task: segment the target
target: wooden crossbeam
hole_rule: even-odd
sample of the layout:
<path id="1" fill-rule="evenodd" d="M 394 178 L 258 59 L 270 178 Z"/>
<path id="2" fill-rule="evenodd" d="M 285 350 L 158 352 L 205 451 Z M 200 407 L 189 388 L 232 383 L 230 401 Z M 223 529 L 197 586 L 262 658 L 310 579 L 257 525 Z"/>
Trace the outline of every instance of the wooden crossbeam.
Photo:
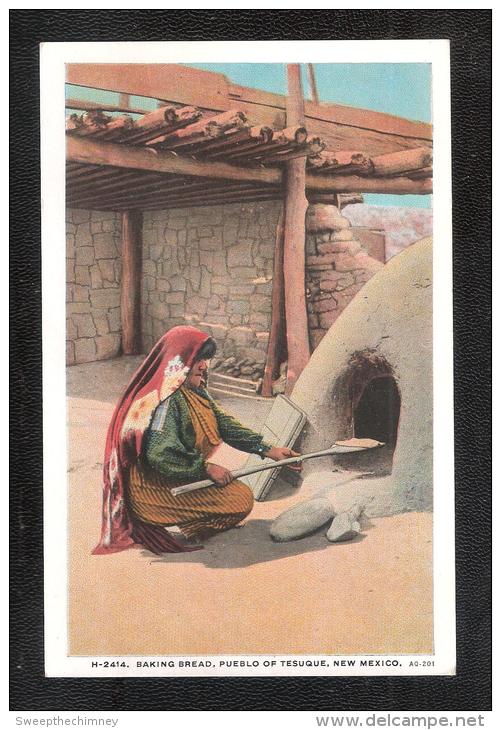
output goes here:
<path id="1" fill-rule="evenodd" d="M 72 137 L 67 137 L 67 158 L 70 163 L 108 166 L 168 174 L 261 183 L 265 185 L 282 186 L 282 170 L 275 168 L 259 168 L 241 167 L 218 161 L 205 161 L 182 158 L 170 153 L 144 149 L 140 147 L 134 148 L 107 142 L 100 142 Z M 432 182 L 430 178 L 413 180 L 407 177 L 372 178 L 353 175 L 336 176 L 332 175 L 310 174 L 305 177 L 307 190 L 339 193 L 428 194 L 432 193 Z"/>
<path id="2" fill-rule="evenodd" d="M 433 189 L 431 178 L 423 179 L 411 179 L 407 177 L 393 177 L 387 178 L 365 177 L 353 175 L 306 175 L 306 186 L 308 190 L 313 190 L 336 193 L 363 193 L 398 194 L 431 194 Z"/>
<path id="3" fill-rule="evenodd" d="M 282 181 L 282 170 L 270 168 L 242 168 L 222 162 L 197 161 L 180 157 L 172 153 L 134 147 L 134 148 L 107 142 L 96 142 L 89 139 L 80 139 L 76 137 L 67 137 L 67 159 L 71 162 L 78 162 L 84 164 L 93 164 L 167 173 L 188 175 L 198 177 L 210 177 L 229 180 L 252 181 L 279 185 Z"/>

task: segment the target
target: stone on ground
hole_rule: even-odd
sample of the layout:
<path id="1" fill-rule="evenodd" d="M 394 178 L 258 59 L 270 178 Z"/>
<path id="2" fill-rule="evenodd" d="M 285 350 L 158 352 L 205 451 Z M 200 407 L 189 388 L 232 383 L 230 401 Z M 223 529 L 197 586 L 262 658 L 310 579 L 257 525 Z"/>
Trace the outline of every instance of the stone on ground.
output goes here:
<path id="1" fill-rule="evenodd" d="M 335 511 L 330 501 L 324 498 L 319 498 L 298 504 L 284 512 L 275 519 L 270 528 L 270 534 L 273 540 L 283 542 L 297 539 L 308 536 L 326 524 L 335 517 Z"/>
<path id="2" fill-rule="evenodd" d="M 342 513 L 335 517 L 326 535 L 328 540 L 332 542 L 342 542 L 351 540 L 360 534 L 360 525 L 357 521 L 352 519 L 349 513 Z"/>
<path id="3" fill-rule="evenodd" d="M 348 511 L 347 513 L 352 521 L 359 522 L 362 514 L 364 510 L 364 505 L 360 503 L 355 503 Z"/>

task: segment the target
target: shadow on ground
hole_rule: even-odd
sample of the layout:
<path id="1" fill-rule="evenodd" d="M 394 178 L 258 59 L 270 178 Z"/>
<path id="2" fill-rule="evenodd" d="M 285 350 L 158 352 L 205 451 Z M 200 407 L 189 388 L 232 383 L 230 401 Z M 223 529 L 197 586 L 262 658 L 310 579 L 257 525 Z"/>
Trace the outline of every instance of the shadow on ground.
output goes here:
<path id="1" fill-rule="evenodd" d="M 330 543 L 325 536 L 328 526 L 322 528 L 314 534 L 300 540 L 280 543 L 272 541 L 269 533 L 272 520 L 255 519 L 249 521 L 239 529 L 234 529 L 211 538 L 204 543 L 204 549 L 189 553 L 175 553 L 166 555 L 162 557 L 154 556 L 146 551 L 142 551 L 142 555 L 153 563 L 200 563 L 210 568 L 225 569 L 237 569 L 284 558 L 289 558 L 302 554 L 330 549 L 338 550 L 349 545 L 363 540 L 365 536 L 361 535 L 348 543 Z"/>

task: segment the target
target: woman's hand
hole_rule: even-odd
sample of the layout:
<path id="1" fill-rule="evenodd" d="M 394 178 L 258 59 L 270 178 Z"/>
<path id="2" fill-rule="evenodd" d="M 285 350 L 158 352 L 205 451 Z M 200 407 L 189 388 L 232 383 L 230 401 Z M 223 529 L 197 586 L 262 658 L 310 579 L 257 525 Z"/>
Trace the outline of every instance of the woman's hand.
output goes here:
<path id="1" fill-rule="evenodd" d="M 300 454 L 287 447 L 272 447 L 263 455 L 274 460 L 278 461 L 298 456 L 300 456 Z M 287 467 L 296 471 L 301 471 L 302 467 L 302 463 L 293 464 L 287 465 Z"/>
<path id="2" fill-rule="evenodd" d="M 225 468 L 219 465 L 211 463 L 207 463 L 206 468 L 207 473 L 210 478 L 213 482 L 219 486 L 225 486 L 233 480 L 233 476 L 231 472 Z"/>

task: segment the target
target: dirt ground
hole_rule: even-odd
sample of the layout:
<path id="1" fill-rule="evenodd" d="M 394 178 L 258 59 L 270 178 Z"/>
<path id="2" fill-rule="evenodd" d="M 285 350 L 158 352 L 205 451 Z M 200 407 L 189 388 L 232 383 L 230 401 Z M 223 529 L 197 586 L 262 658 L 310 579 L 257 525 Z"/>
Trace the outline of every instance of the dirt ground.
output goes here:
<path id="1" fill-rule="evenodd" d="M 70 564 L 69 629 L 70 655 L 274 654 L 365 654 L 430 653 L 432 649 L 432 516 L 428 513 L 410 513 L 372 520 L 372 526 L 356 542 L 329 544 L 322 531 L 304 540 L 279 544 L 270 541 L 269 523 L 286 508 L 301 500 L 300 492 L 257 504 L 244 526 L 207 540 L 204 551 L 158 557 L 138 548 L 106 556 L 91 556 L 100 528 L 102 458 L 106 431 L 115 401 L 141 358 L 127 358 L 70 367 L 68 373 Z M 219 399 L 224 408 L 255 429 L 263 422 L 272 402 L 233 398 Z M 220 462 L 235 468 L 243 464 L 248 456 L 224 446 Z"/>

